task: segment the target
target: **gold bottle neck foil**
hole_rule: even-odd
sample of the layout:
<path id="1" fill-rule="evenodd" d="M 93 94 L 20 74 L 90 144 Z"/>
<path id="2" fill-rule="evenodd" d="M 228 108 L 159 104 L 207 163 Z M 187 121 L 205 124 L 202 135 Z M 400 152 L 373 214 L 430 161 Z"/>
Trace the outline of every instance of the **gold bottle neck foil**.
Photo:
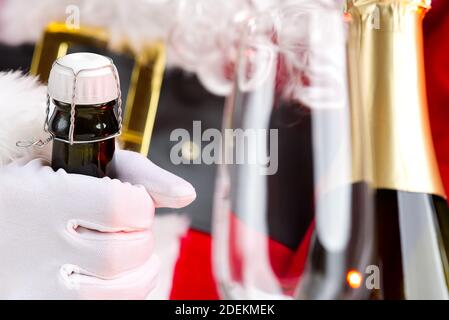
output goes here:
<path id="1" fill-rule="evenodd" d="M 426 95 L 423 50 L 422 19 L 430 6 L 430 1 L 418 0 L 346 0 L 346 13 L 350 21 L 348 46 L 349 70 L 351 85 L 351 97 L 354 107 L 354 115 L 361 117 L 359 126 L 354 128 L 354 135 L 358 135 L 357 130 L 364 130 L 363 135 L 367 144 L 363 148 L 370 151 L 372 159 L 372 167 L 369 174 L 355 167 L 357 178 L 371 181 L 376 188 L 433 194 L 445 197 L 445 193 L 441 182 L 430 132 Z"/>
<path id="2" fill-rule="evenodd" d="M 429 10 L 431 6 L 431 0 L 346 0 L 345 9 L 346 13 L 354 7 L 362 7 L 372 5 L 388 5 L 393 4 L 397 5 L 406 6 L 410 9 L 415 10 L 418 8 Z"/>

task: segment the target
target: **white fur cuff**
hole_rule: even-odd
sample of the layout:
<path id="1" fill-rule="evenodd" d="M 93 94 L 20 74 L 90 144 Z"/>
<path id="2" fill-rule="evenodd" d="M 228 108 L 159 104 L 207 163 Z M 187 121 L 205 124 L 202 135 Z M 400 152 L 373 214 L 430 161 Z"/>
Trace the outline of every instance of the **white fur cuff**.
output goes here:
<path id="1" fill-rule="evenodd" d="M 20 140 L 32 140 L 45 138 L 45 134 L 43 130 L 43 125 L 45 118 L 46 87 L 38 83 L 37 78 L 23 75 L 19 72 L 0 72 L 0 166 L 5 164 L 14 159 L 28 155 L 37 156 L 44 156 L 49 154 L 50 144 L 42 149 L 34 147 L 26 148 L 20 148 L 16 146 L 16 142 Z"/>

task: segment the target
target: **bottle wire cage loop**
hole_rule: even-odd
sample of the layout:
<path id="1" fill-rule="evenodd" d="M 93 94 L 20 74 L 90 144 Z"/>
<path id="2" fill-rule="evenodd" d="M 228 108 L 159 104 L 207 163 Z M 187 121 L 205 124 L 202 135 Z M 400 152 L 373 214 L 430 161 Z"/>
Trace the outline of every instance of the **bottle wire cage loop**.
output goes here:
<path id="1" fill-rule="evenodd" d="M 50 135 L 44 140 L 40 139 L 35 141 L 19 141 L 15 144 L 19 147 L 33 147 L 31 146 L 43 147 L 54 139 L 60 141 L 68 143 L 71 145 L 76 144 L 99 142 L 120 136 L 122 129 L 122 100 L 119 77 L 117 69 L 113 63 L 112 59 L 108 58 L 110 60 L 110 64 L 105 66 L 94 68 L 84 68 L 76 72 L 70 67 L 62 65 L 57 61 L 53 62 L 53 67 L 56 63 L 60 67 L 68 70 L 74 75 L 70 108 L 70 123 L 68 139 L 59 138 L 54 135 L 49 128 L 49 120 L 51 117 L 50 111 L 51 103 L 51 97 L 47 88 L 46 111 L 46 115 L 43 130 Z M 110 68 L 113 74 L 117 88 L 117 111 L 116 115 L 119 127 L 118 131 L 111 135 L 97 139 L 93 139 L 80 141 L 76 141 L 74 138 L 76 123 L 75 125 L 76 111 L 76 97 L 77 79 L 80 74 L 87 71 L 97 71 L 105 68 Z"/>

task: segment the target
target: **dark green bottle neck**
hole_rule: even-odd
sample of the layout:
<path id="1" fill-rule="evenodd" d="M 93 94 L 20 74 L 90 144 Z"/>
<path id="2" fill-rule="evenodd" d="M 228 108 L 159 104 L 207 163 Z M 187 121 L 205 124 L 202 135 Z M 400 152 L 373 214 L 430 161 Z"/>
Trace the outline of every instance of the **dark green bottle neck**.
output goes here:
<path id="1" fill-rule="evenodd" d="M 75 119 L 74 141 L 87 141 L 101 139 L 114 135 L 119 132 L 119 124 L 115 113 L 116 99 L 103 104 L 87 105 L 75 105 Z M 71 105 L 57 100 L 52 100 L 55 108 L 49 121 L 49 131 L 53 133 L 56 138 L 67 140 L 69 135 L 71 114 Z"/>

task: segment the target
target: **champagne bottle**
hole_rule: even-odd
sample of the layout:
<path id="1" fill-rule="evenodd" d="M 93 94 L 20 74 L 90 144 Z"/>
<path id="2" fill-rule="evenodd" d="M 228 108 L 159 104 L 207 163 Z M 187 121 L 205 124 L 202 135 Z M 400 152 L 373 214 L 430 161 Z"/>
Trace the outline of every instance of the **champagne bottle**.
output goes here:
<path id="1" fill-rule="evenodd" d="M 439 174 L 430 133 L 426 98 L 425 79 L 422 42 L 422 20 L 430 5 L 430 1 L 418 0 L 346 0 L 346 12 L 350 18 L 349 35 L 349 66 L 351 73 L 357 73 L 359 78 L 352 78 L 352 88 L 360 90 L 359 107 L 363 109 L 364 121 L 369 136 L 366 142 L 371 145 L 373 159 L 372 180 L 376 190 L 376 222 L 377 262 L 380 269 L 380 289 L 374 292 L 374 298 L 387 299 L 448 299 L 448 294 L 449 212 L 444 191 Z"/>
<path id="2" fill-rule="evenodd" d="M 77 53 L 67 55 L 59 59 L 54 63 L 50 75 L 48 88 L 49 100 L 53 101 L 54 109 L 48 123 L 48 130 L 54 137 L 52 157 L 52 166 L 54 170 L 63 169 L 70 173 L 82 174 L 97 177 L 105 177 L 108 163 L 112 160 L 115 148 L 115 137 L 120 133 L 120 120 L 115 111 L 120 100 L 119 96 L 120 92 L 117 72 L 111 60 L 103 56 L 90 53 Z"/>

